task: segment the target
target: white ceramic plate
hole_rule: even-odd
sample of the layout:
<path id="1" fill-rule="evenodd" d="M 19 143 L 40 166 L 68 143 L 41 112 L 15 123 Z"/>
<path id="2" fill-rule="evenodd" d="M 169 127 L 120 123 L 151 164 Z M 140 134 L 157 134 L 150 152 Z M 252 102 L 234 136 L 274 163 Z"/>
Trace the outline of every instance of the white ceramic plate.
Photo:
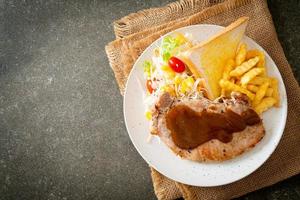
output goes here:
<path id="1" fill-rule="evenodd" d="M 143 95 L 144 91 L 139 80 L 144 83 L 142 64 L 144 60 L 151 60 L 153 49 L 161 44 L 161 38 L 157 40 L 148 47 L 139 58 L 134 65 L 128 79 L 124 99 L 124 114 L 126 126 L 130 137 L 136 149 L 148 164 L 167 177 L 176 181 L 190 185 L 199 186 L 216 186 L 231 183 L 240 179 L 248 175 L 253 172 L 263 164 L 269 157 L 275 149 L 281 138 L 285 125 L 287 113 L 287 101 L 285 88 L 280 73 L 275 64 L 268 54 L 255 42 L 251 39 L 245 36 L 243 40 L 248 46 L 249 49 L 257 49 L 261 50 L 265 53 L 267 70 L 268 74 L 279 79 L 279 88 L 281 104 L 281 108 L 272 108 L 263 114 L 263 121 L 266 131 L 265 137 L 251 150 L 231 160 L 218 163 L 201 163 L 182 159 L 174 154 L 166 145 L 157 138 L 153 138 L 150 143 L 146 141 L 149 135 L 149 122 L 144 118 L 145 108 L 143 104 Z M 176 30 L 175 32 L 188 33 L 193 35 L 193 39 L 200 41 L 207 39 L 224 27 L 213 25 L 193 25 Z"/>

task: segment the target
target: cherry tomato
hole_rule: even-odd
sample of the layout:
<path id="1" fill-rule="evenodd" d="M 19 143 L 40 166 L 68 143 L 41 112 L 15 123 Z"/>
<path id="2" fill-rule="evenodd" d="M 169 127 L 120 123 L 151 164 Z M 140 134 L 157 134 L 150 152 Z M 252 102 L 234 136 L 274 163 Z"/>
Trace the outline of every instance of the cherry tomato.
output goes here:
<path id="1" fill-rule="evenodd" d="M 168 64 L 173 70 L 174 71 L 178 73 L 180 73 L 184 71 L 185 71 L 185 66 L 184 62 L 179 59 L 178 58 L 173 56 L 173 57 L 170 58 L 168 62 Z"/>
<path id="2" fill-rule="evenodd" d="M 152 94 L 154 90 L 152 87 L 152 81 L 151 80 L 147 80 L 146 83 L 147 90 L 148 90 L 150 94 Z"/>

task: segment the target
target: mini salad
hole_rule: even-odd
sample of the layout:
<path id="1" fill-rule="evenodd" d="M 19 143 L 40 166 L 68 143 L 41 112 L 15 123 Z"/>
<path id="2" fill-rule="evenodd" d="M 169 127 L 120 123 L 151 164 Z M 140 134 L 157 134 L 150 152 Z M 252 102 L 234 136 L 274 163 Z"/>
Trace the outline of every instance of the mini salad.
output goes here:
<path id="1" fill-rule="evenodd" d="M 145 98 L 146 112 L 145 114 L 147 119 L 151 121 L 151 110 L 154 105 L 156 100 L 162 93 L 167 92 L 179 99 L 186 98 L 186 97 L 194 99 L 201 97 L 205 94 L 205 89 L 203 85 L 203 79 L 197 78 L 191 73 L 186 65 L 177 57 L 180 53 L 193 46 L 193 42 L 189 39 L 191 35 L 184 35 L 180 33 L 174 33 L 174 34 L 167 36 L 163 38 L 160 46 L 156 48 L 153 53 L 152 60 L 148 60 L 144 61 L 143 66 L 145 82 L 145 87 L 147 91 Z"/>

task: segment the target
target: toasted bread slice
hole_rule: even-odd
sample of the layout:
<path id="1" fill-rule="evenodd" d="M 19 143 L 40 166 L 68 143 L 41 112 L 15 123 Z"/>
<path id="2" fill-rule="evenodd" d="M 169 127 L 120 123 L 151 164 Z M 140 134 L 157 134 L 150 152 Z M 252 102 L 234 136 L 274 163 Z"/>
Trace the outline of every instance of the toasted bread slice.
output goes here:
<path id="1" fill-rule="evenodd" d="M 248 21 L 249 17 L 241 17 L 211 38 L 205 41 L 204 41 L 179 55 L 179 58 L 183 60 L 191 71 L 196 77 L 201 77 L 205 79 L 205 85 L 208 91 L 208 98 L 214 99 L 220 96 L 221 89 L 219 85 L 219 81 L 222 76 L 224 67 L 228 59 L 235 57 L 235 53 L 244 34 Z"/>

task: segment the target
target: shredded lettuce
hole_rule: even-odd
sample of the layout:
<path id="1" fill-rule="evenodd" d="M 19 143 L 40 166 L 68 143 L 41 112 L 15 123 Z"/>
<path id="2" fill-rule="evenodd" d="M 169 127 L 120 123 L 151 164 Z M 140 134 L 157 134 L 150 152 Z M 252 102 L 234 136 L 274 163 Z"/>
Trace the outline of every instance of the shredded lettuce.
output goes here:
<path id="1" fill-rule="evenodd" d="M 149 78 L 154 71 L 155 69 L 155 67 L 151 61 L 147 60 L 145 60 L 143 64 L 144 74 Z"/>
<path id="2" fill-rule="evenodd" d="M 167 36 L 163 38 L 161 46 L 161 52 L 163 60 L 163 61 L 167 62 L 174 53 L 176 53 L 173 51 L 183 43 L 183 41 L 177 37 Z"/>

